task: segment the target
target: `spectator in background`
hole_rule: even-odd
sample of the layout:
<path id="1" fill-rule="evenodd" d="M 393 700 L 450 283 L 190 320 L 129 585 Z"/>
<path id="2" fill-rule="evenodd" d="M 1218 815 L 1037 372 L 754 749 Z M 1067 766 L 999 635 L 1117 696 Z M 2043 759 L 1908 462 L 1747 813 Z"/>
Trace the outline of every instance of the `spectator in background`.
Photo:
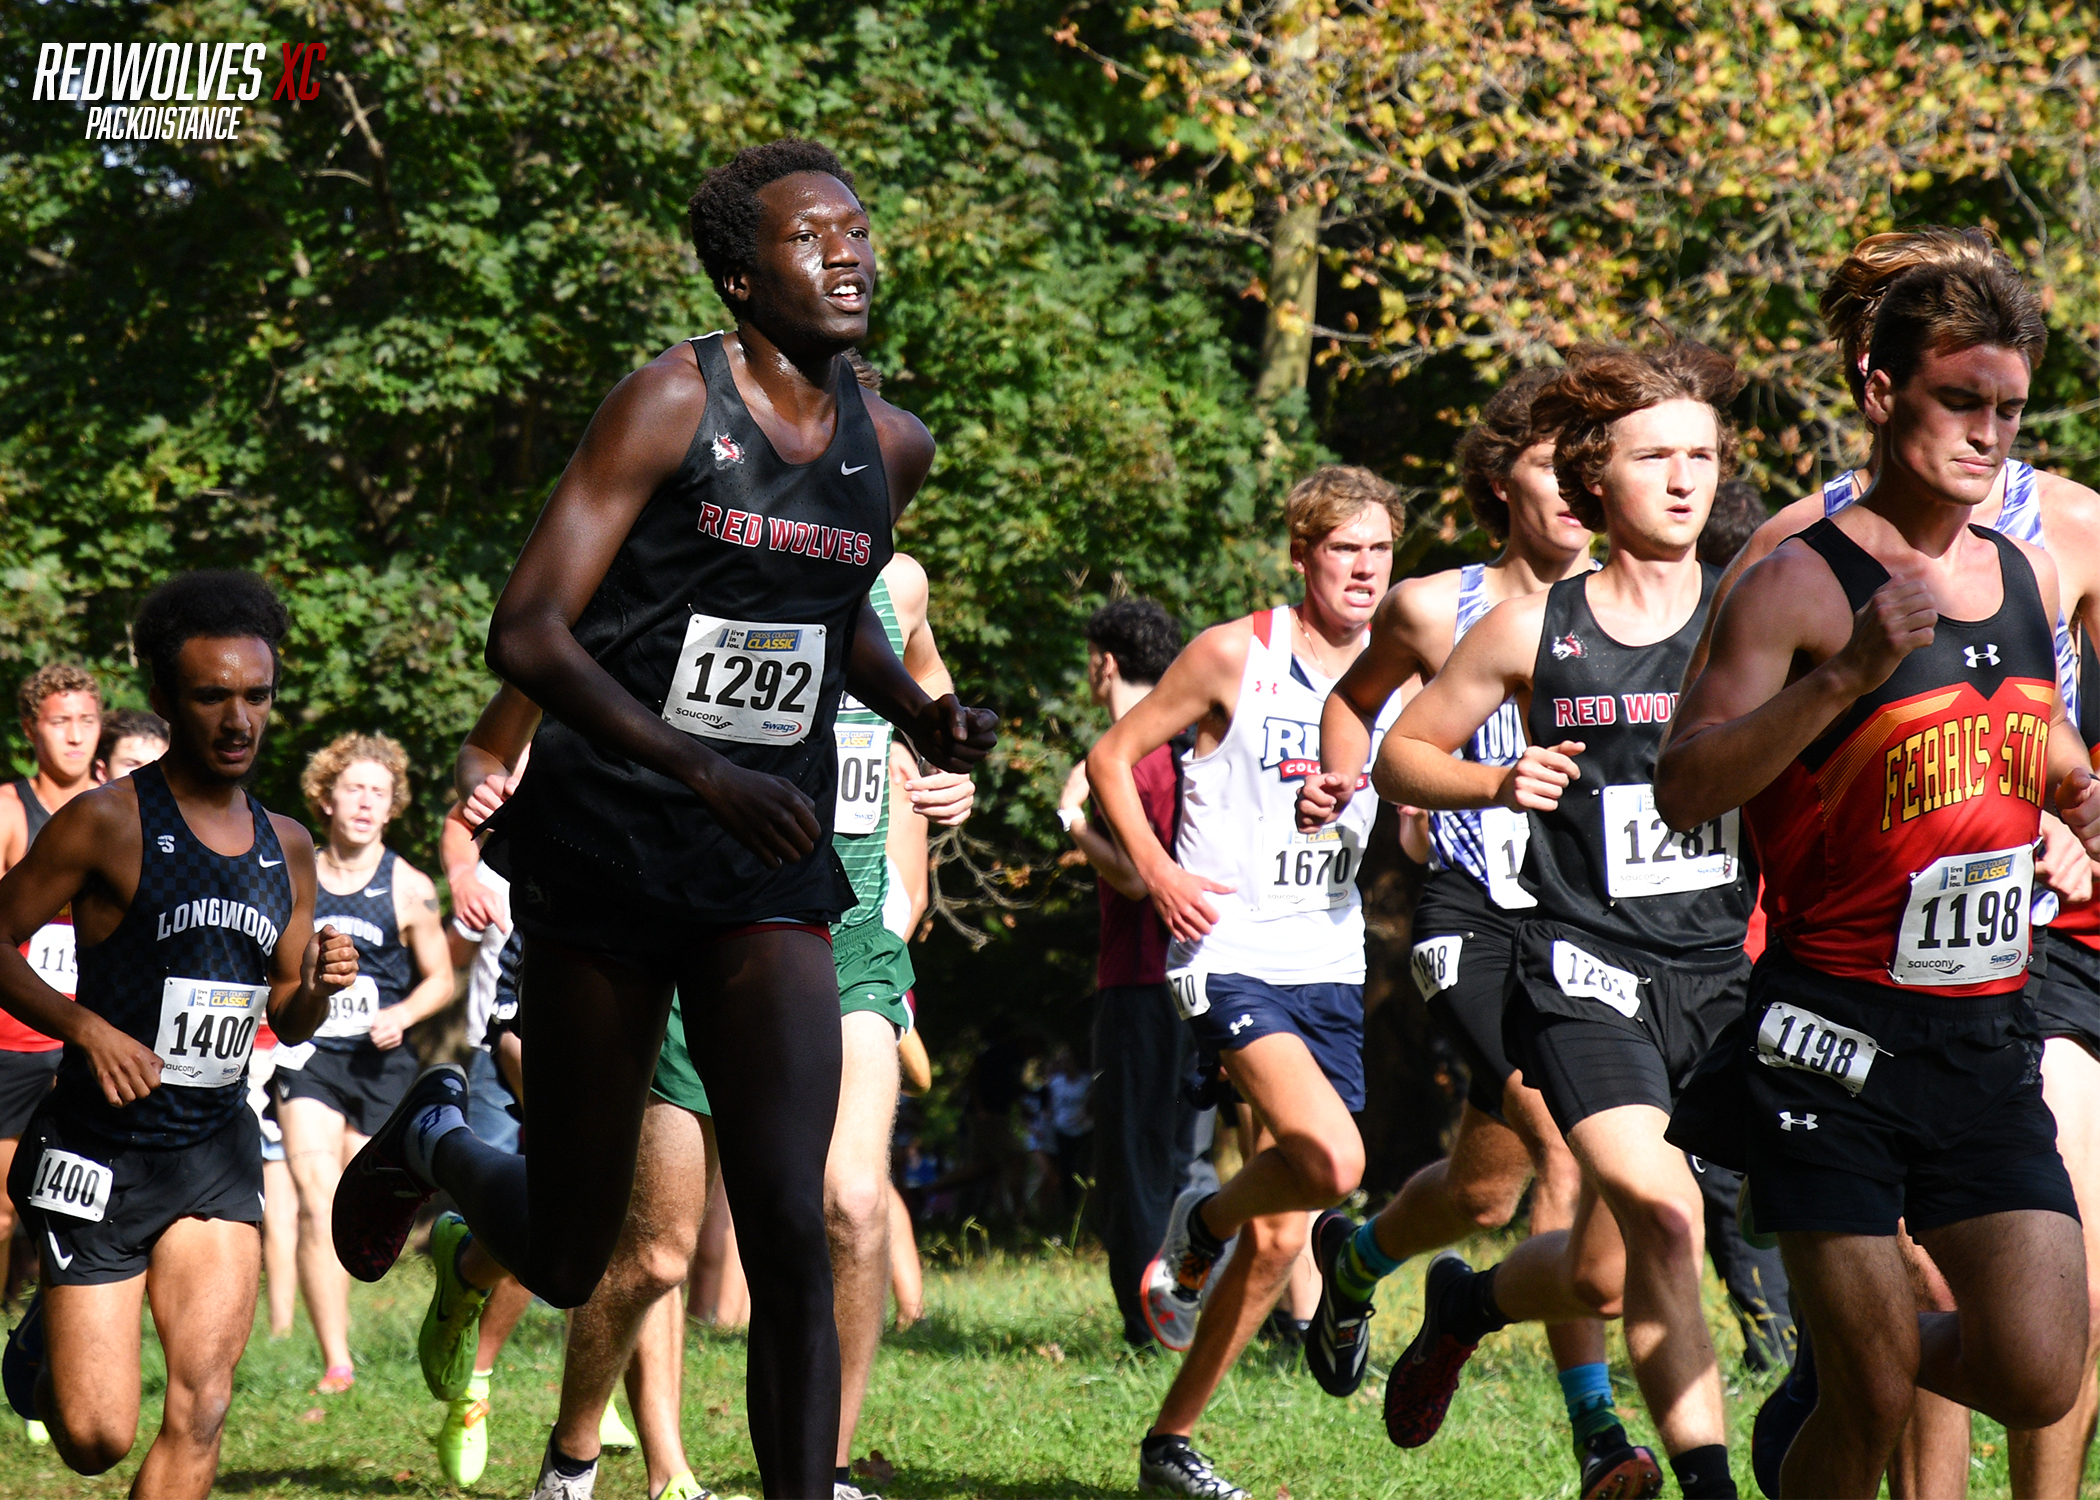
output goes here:
<path id="1" fill-rule="evenodd" d="M 1049 1119 L 1053 1132 L 1053 1150 L 1067 1213 L 1077 1208 L 1081 1197 L 1081 1177 L 1092 1177 L 1093 1120 L 1091 1115 L 1092 1075 L 1078 1063 L 1072 1048 L 1061 1044 L 1053 1051 L 1045 1084 Z"/>
<path id="2" fill-rule="evenodd" d="M 128 775 L 142 765 L 157 761 L 169 748 L 169 733 L 167 723 L 150 711 L 120 709 L 107 711 L 103 716 L 93 767 L 93 778 L 99 785 Z"/>
<path id="3" fill-rule="evenodd" d="M 1165 975 L 1167 934 L 1129 857 L 1107 830 L 1092 827 L 1085 811 L 1090 792 L 1083 757 L 1067 779 L 1059 807 L 1060 822 L 1097 875 L 1101 916 L 1093 1047 L 1094 1190 L 1111 1285 L 1123 1317 L 1125 1342 L 1138 1349 L 1153 1344 L 1137 1293 L 1147 1266 L 1163 1236 L 1169 1211 L 1193 1156 L 1196 1113 L 1181 1097 L 1190 1044 L 1173 1006 Z M 1098 609 L 1086 625 L 1089 694 L 1116 722 L 1149 693 L 1183 646 L 1181 625 L 1156 601 L 1129 597 Z M 1161 844 L 1173 848 L 1178 803 L 1176 751 L 1171 744 L 1154 751 L 1133 768 L 1141 801 Z"/>
<path id="4" fill-rule="evenodd" d="M 1754 533 L 1769 517 L 1756 486 L 1748 480 L 1739 477 L 1725 481 L 1717 488 L 1712 509 L 1697 542 L 1697 552 L 1701 562 L 1714 567 L 1725 568 Z"/>

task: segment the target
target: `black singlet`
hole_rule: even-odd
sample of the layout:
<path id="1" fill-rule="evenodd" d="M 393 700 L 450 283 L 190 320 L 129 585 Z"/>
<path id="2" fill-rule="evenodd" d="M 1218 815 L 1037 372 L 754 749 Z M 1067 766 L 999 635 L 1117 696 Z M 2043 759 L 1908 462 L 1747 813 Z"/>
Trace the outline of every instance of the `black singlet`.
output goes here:
<path id="1" fill-rule="evenodd" d="M 209 1026 L 188 1018 L 175 1036 L 184 1046 L 161 1048 L 166 981 L 175 978 L 241 986 L 267 985 L 273 953 L 294 905 L 291 883 L 269 813 L 249 794 L 255 841 L 243 855 L 223 857 L 206 847 L 190 830 L 157 762 L 131 772 L 140 814 L 142 851 L 138 889 L 120 924 L 108 938 L 78 951 L 78 1002 L 164 1057 L 163 1085 L 126 1107 L 109 1106 L 85 1052 L 66 1047 L 53 1098 L 67 1122 L 117 1144 L 163 1148 L 182 1147 L 211 1136 L 247 1105 L 245 1076 L 222 1087 L 193 1087 L 165 1081 L 179 1067 L 245 1061 L 256 1027 L 230 1002 L 199 1008 Z"/>
<path id="2" fill-rule="evenodd" d="M 52 814 L 36 797 L 31 780 L 27 778 L 18 778 L 10 784 L 16 791 L 24 813 L 27 830 L 26 847 L 33 845 L 43 828 L 50 821 Z"/>
<path id="3" fill-rule="evenodd" d="M 531 769 L 506 811 L 514 884 L 616 893 L 709 924 L 781 917 L 832 920 L 854 905 L 855 897 L 831 845 L 836 749 L 832 731 L 857 622 L 870 588 L 892 554 L 890 498 L 876 431 L 849 365 L 833 361 L 836 429 L 821 457 L 805 465 L 782 461 L 741 399 L 718 333 L 690 341 L 708 392 L 705 411 L 680 468 L 647 503 L 573 630 L 578 643 L 631 695 L 738 766 L 785 777 L 811 798 L 822 830 L 809 856 L 773 871 L 720 827 L 686 786 L 592 743 L 584 733 L 548 715 L 534 741 Z"/>
<path id="4" fill-rule="evenodd" d="M 1567 788 L 1555 812 L 1532 814 L 1533 831 L 1520 881 L 1540 902 L 1534 915 L 1584 929 L 1605 940 L 1656 953 L 1742 947 L 1758 881 L 1734 810 L 1686 835 L 1671 834 L 1653 810 L 1651 785 L 1657 756 L 1677 703 L 1681 682 L 1713 595 L 1718 570 L 1705 566 L 1700 605 L 1672 637 L 1646 646 L 1626 647 L 1605 634 L 1588 608 L 1586 589 L 1594 574 L 1556 582 L 1548 593 L 1526 728 L 1532 745 L 1584 742 L 1579 778 Z M 1718 882 L 1698 889 L 1669 889 L 1707 878 Z"/>
<path id="5" fill-rule="evenodd" d="M 315 930 L 327 923 L 351 938 L 357 950 L 360 980 L 368 977 L 372 981 L 370 1002 L 375 1010 L 401 1003 L 415 982 L 412 955 L 400 936 L 392 887 L 398 857 L 389 848 L 361 890 L 340 895 L 317 883 Z M 328 1050 L 347 1050 L 368 1044 L 369 1016 L 365 1016 L 362 1029 L 350 1035 L 330 1035 L 331 1025 L 325 1021 L 315 1037 L 316 1044 Z M 359 984 L 336 995 L 331 1019 L 359 1001 Z"/>

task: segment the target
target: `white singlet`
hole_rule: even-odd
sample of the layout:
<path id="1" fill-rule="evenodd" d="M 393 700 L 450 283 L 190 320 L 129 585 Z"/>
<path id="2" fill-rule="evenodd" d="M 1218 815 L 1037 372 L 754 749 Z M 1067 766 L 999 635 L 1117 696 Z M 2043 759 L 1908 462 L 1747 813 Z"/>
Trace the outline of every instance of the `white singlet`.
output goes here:
<path id="1" fill-rule="evenodd" d="M 1320 720 L 1333 681 L 1321 678 L 1292 652 L 1294 622 L 1287 606 L 1252 616 L 1252 635 L 1234 714 L 1223 740 L 1207 754 L 1185 759 L 1177 860 L 1184 869 L 1235 888 L 1232 893 L 1205 893 L 1219 920 L 1208 935 L 1192 944 L 1175 941 L 1168 955 L 1168 970 L 1243 975 L 1281 985 L 1362 982 L 1365 974 L 1364 923 L 1355 880 L 1378 803 L 1364 782 L 1337 822 L 1311 835 L 1297 833 L 1294 806 L 1301 781 L 1320 771 Z M 1395 694 L 1375 722 L 1369 752 L 1371 758 L 1401 707 Z"/>

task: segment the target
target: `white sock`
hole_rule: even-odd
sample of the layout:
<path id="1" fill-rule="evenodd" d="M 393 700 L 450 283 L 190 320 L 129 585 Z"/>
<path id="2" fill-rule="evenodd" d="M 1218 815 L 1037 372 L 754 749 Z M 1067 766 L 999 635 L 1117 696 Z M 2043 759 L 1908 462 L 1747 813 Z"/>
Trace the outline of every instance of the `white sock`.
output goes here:
<path id="1" fill-rule="evenodd" d="M 453 1131 L 468 1128 L 463 1114 L 457 1106 L 449 1103 L 428 1105 L 414 1117 L 404 1135 L 403 1147 L 409 1168 L 427 1184 L 435 1185 L 433 1158 L 437 1143 Z"/>

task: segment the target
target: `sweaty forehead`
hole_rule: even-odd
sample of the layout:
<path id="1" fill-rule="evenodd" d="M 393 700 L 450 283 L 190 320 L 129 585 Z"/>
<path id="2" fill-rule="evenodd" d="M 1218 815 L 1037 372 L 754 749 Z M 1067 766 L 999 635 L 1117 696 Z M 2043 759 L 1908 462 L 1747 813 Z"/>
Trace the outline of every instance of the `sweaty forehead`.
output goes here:
<path id="1" fill-rule="evenodd" d="M 797 216 L 814 216 L 827 218 L 850 217 L 864 214 L 862 204 L 848 187 L 827 172 L 805 171 L 790 174 L 765 185 L 756 195 L 768 221 L 774 223 Z"/>
<path id="2" fill-rule="evenodd" d="M 184 642 L 177 655 L 178 678 L 186 686 L 217 685 L 240 688 L 274 682 L 275 664 L 269 643 L 258 637 L 239 637 L 194 637 Z"/>
<path id="3" fill-rule="evenodd" d="M 1712 407 L 1704 402 L 1687 398 L 1675 398 L 1622 416 L 1611 425 L 1616 447 L 1623 449 L 1655 446 L 1678 448 L 1713 446 L 1718 434 L 1718 420 Z"/>

